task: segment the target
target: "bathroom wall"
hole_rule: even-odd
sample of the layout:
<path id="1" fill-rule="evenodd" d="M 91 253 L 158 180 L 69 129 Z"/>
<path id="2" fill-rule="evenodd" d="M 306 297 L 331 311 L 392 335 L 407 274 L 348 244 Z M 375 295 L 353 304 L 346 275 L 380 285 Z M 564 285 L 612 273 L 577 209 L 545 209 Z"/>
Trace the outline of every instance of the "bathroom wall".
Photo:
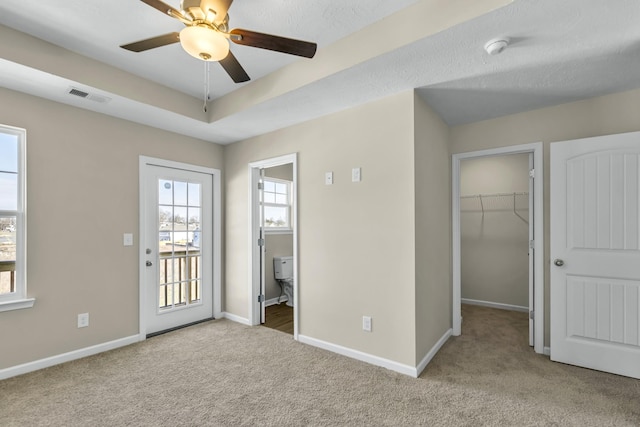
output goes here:
<path id="1" fill-rule="evenodd" d="M 528 196 L 516 197 L 517 216 L 511 209 L 513 200 L 505 197 L 495 198 L 488 197 L 484 199 L 485 213 L 483 214 L 478 200 L 462 198 L 461 203 L 461 286 L 462 298 L 480 301 L 503 304 L 525 308 L 529 306 L 528 287 L 528 223 L 522 219 L 528 219 Z M 528 192 L 529 180 L 528 174 L 529 154 L 517 154 L 513 155 L 497 156 L 460 161 L 460 182 L 461 196 L 503 193 Z"/>
<path id="2" fill-rule="evenodd" d="M 265 297 L 267 302 L 280 296 L 281 290 L 280 286 L 275 279 L 273 268 L 273 258 L 281 256 L 293 256 L 293 232 L 288 232 L 284 233 L 280 232 L 276 233 L 271 233 L 267 232 L 265 235 L 266 255 L 265 274 Z M 293 180 L 293 164 L 283 165 L 265 169 L 265 177 L 270 177 L 289 181 Z M 286 301 L 286 297 L 283 294 L 281 301 Z"/>

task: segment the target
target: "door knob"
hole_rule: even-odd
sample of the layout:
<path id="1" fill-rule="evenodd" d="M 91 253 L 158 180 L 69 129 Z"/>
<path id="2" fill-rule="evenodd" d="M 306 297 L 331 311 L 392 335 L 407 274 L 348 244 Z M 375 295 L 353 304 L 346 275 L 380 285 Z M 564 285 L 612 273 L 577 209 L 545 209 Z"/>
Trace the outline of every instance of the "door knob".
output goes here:
<path id="1" fill-rule="evenodd" d="M 562 267 L 564 265 L 564 261 L 561 259 L 555 259 L 554 262 L 555 265 L 559 267 Z"/>
<path id="2" fill-rule="evenodd" d="M 146 265 L 147 267 L 152 266 L 152 262 L 150 261 L 146 261 Z"/>

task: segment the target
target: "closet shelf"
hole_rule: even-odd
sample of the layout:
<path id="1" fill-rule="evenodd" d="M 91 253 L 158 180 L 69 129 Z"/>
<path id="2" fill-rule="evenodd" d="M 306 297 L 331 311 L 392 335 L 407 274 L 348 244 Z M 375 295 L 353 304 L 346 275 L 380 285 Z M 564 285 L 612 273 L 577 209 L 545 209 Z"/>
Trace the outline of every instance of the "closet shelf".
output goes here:
<path id="1" fill-rule="evenodd" d="M 486 212 L 506 212 L 510 211 L 519 216 L 516 211 L 527 211 L 529 202 L 529 192 L 515 192 L 511 193 L 503 193 L 464 195 L 460 197 L 460 212 L 480 212 L 483 214 Z"/>

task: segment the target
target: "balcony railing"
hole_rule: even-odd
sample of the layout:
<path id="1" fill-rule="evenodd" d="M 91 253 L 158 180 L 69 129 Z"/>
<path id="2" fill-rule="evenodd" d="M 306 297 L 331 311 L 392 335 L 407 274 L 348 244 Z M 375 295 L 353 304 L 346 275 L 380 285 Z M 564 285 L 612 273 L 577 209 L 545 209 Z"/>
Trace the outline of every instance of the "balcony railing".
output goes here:
<path id="1" fill-rule="evenodd" d="M 0 294 L 5 293 L 10 293 L 15 292 L 15 288 L 16 284 L 15 279 L 15 260 L 0 260 Z"/>
<path id="2" fill-rule="evenodd" d="M 201 297 L 200 280 L 200 252 L 197 250 L 165 252 L 160 252 L 159 278 L 160 282 L 159 308 L 164 309 L 182 306 L 199 302 Z"/>

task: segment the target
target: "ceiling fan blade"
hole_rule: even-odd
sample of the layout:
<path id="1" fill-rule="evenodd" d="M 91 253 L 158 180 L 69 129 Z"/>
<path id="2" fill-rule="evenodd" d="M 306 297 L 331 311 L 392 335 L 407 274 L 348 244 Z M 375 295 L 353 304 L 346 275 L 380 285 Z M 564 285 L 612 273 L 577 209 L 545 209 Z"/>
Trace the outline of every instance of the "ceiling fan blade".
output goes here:
<path id="1" fill-rule="evenodd" d="M 218 61 L 224 69 L 233 80 L 236 83 L 240 83 L 245 82 L 250 80 L 250 78 L 246 72 L 234 56 L 230 50 L 228 54 L 224 59 Z"/>
<path id="2" fill-rule="evenodd" d="M 231 39 L 234 43 L 244 45 L 271 50 L 304 57 L 311 58 L 315 55 L 317 48 L 317 44 L 309 42 L 292 39 L 241 29 L 234 29 L 230 31 Z"/>
<path id="3" fill-rule="evenodd" d="M 174 16 L 171 14 L 175 14 L 182 15 L 182 14 L 179 10 L 175 9 L 171 6 L 159 0 L 141 0 L 141 1 L 165 14 L 169 15 L 170 16 Z"/>
<path id="4" fill-rule="evenodd" d="M 200 7 L 206 14 L 209 9 L 213 10 L 217 14 L 213 22 L 218 25 L 223 22 L 233 1 L 234 0 L 202 0 Z"/>
<path id="5" fill-rule="evenodd" d="M 143 40 L 120 46 L 122 48 L 134 52 L 140 52 L 163 46 L 179 42 L 179 32 L 174 32 L 163 35 Z"/>

